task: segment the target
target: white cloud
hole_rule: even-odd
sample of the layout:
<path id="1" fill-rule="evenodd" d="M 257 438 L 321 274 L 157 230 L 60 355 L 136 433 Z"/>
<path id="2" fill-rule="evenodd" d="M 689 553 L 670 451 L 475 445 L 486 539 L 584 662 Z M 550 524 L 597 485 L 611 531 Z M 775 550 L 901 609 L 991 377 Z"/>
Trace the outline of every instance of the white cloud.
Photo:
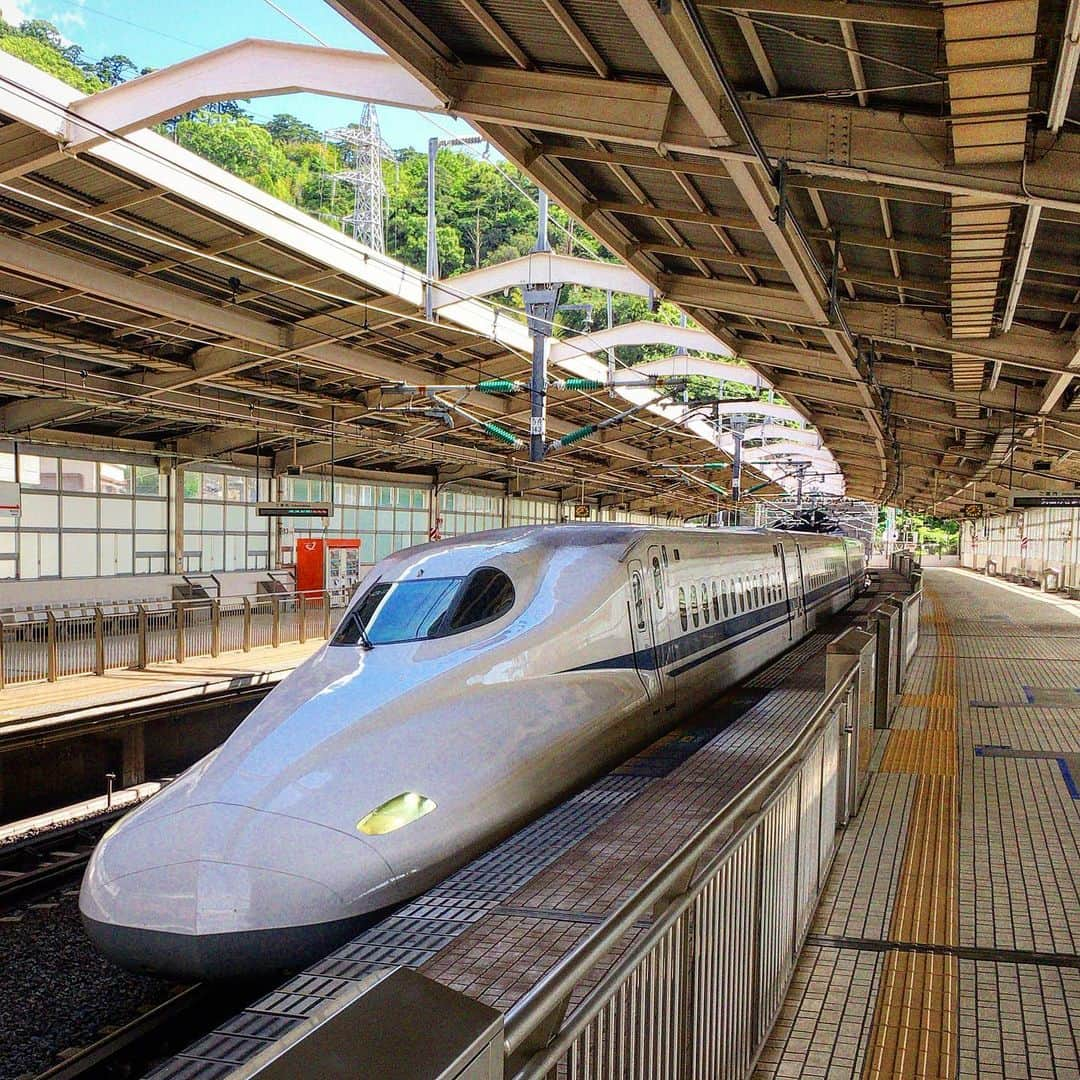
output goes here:
<path id="1" fill-rule="evenodd" d="M 27 0 L 1 0 L 0 5 L 0 15 L 9 25 L 18 26 L 21 22 L 38 17 L 33 9 L 33 4 Z"/>

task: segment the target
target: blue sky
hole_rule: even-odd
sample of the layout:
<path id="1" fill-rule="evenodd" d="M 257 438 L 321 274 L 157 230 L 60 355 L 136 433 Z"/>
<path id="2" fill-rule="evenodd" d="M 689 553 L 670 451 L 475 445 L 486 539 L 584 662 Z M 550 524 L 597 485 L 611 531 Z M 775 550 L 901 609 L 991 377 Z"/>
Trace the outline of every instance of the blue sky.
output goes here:
<path id="1" fill-rule="evenodd" d="M 161 67 L 249 36 L 314 44 L 313 39 L 264 0 L 171 0 L 0 0 L 0 9 L 6 21 L 16 23 L 25 18 L 43 18 L 53 23 L 66 38 L 81 45 L 88 56 L 97 57 L 118 53 L 129 56 L 138 66 Z M 358 116 L 360 104 L 314 95 L 293 95 L 252 100 L 247 109 L 258 119 L 266 119 L 278 112 L 291 112 L 320 129 L 347 124 Z M 375 45 L 322 0 L 273 0 L 275 4 L 330 46 L 375 51 Z M 381 107 L 379 113 L 383 135 L 391 146 L 424 148 L 431 136 L 475 134 L 463 122 Z"/>

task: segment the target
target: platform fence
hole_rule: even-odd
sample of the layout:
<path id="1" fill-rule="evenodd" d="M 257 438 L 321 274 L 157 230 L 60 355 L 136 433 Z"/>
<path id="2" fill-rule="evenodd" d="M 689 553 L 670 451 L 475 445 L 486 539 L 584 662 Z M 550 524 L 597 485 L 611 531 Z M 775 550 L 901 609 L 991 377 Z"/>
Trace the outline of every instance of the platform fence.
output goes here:
<path id="1" fill-rule="evenodd" d="M 88 605 L 0 614 L 0 688 L 34 682 L 53 682 L 68 676 L 101 675 L 120 670 L 142 670 L 154 665 L 328 638 L 337 616 L 349 597 L 343 592 L 314 591 L 110 605 Z"/>
<path id="2" fill-rule="evenodd" d="M 853 728 L 859 703 L 857 663 L 852 663 L 797 739 L 778 759 L 720 812 L 589 937 L 567 955 L 506 1014 L 504 1032 L 505 1076 L 521 1080 L 581 1080 L 598 1077 L 650 1080 L 669 1076 L 716 1080 L 747 1076 L 780 1008 L 836 848 L 840 741 Z M 621 958 L 570 1012 L 569 1007 L 605 956 L 623 950 Z"/>

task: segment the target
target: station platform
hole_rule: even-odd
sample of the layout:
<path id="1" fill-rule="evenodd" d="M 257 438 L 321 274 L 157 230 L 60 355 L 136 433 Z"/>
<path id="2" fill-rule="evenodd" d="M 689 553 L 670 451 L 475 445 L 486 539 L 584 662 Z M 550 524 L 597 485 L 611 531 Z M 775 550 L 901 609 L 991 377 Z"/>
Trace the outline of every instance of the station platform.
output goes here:
<path id="1" fill-rule="evenodd" d="M 780 1017 L 758 1061 L 756 1078 L 891 1077 L 1080 1078 L 1080 605 L 959 570 L 925 569 L 921 642 L 889 731 L 883 732 L 876 767 L 859 815 L 843 832 L 834 864 Z"/>
<path id="2" fill-rule="evenodd" d="M 741 1010 L 737 973 L 721 984 L 714 1041 L 724 1042 L 714 1076 L 833 1078 L 1079 1077 L 1077 1044 L 1080 1022 L 1080 606 L 959 570 L 929 568 L 925 571 L 920 642 L 889 729 L 876 732 L 870 780 L 858 814 L 840 831 L 834 860 L 777 1021 L 755 1062 L 734 1044 Z M 331 1007 L 334 998 L 355 994 L 389 967 L 407 967 L 502 1012 L 510 1011 L 734 793 L 775 757 L 824 698 L 825 642 L 868 615 L 879 599 L 867 596 L 719 702 L 714 713 L 676 730 L 364 934 L 292 979 L 153 1073 L 154 1079 L 233 1076 Z M 675 1053 L 669 1032 L 634 1032 L 627 1051 L 657 1054 L 655 1063 L 591 1060 L 595 1076 L 665 1076 Z M 659 917 L 641 916 L 609 956 L 575 988 L 569 1014 L 623 961 Z M 745 936 L 759 941 L 765 930 L 748 914 L 741 917 Z M 680 996 L 676 964 L 665 977 L 661 961 L 659 983 Z M 903 584 L 883 570 L 882 592 L 900 592 Z M 624 1012 L 605 1012 L 609 1032 L 628 1020 Z"/>
<path id="3" fill-rule="evenodd" d="M 73 727 L 90 725 L 150 708 L 186 705 L 278 683 L 324 643 L 322 639 L 271 647 L 256 647 L 247 652 L 232 652 L 216 657 L 201 657 L 181 663 L 171 662 L 150 665 L 144 670 L 117 670 L 104 675 L 75 675 L 52 682 L 38 682 L 10 685 L 0 690 L 0 745 L 45 737 L 51 732 L 70 731 Z"/>
<path id="4" fill-rule="evenodd" d="M 288 1043 L 336 998 L 345 999 L 374 974 L 391 967 L 406 967 L 501 1012 L 510 1009 L 705 825 L 790 747 L 827 698 L 826 645 L 840 633 L 864 621 L 886 596 L 910 593 L 909 581 L 885 568 L 876 592 L 859 598 L 842 613 L 820 623 L 810 636 L 702 712 L 354 939 L 304 971 L 152 1073 L 153 1080 L 247 1075 L 256 1056 Z M 636 926 L 604 962 L 575 988 L 568 1005 L 571 1011 L 649 928 L 648 918 Z M 634 1076 L 667 1075 L 663 1070 Z"/>

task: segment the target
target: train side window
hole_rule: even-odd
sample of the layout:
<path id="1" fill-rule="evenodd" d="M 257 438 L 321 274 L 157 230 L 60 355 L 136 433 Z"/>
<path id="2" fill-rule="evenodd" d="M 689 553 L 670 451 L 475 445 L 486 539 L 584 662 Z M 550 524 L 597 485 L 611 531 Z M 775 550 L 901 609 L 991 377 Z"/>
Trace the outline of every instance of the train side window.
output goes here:
<path id="1" fill-rule="evenodd" d="M 709 600 L 708 587 L 706 582 L 701 582 L 701 598 L 702 614 L 705 624 L 709 623 L 711 618 Z"/>
<path id="2" fill-rule="evenodd" d="M 674 561 L 680 561 L 680 554 L 679 549 L 673 547 L 673 553 Z"/>
<path id="3" fill-rule="evenodd" d="M 500 570 L 490 567 L 484 567 L 475 571 L 466 582 L 456 600 L 453 610 L 444 616 L 445 624 L 432 634 L 460 632 L 491 621 L 507 613 L 512 608 L 515 598 L 514 587 L 509 577 Z"/>
<path id="4" fill-rule="evenodd" d="M 719 621 L 721 617 L 720 608 L 720 602 L 716 582 L 715 579 L 712 583 L 712 602 L 714 619 Z"/>
<path id="5" fill-rule="evenodd" d="M 640 574 L 635 570 L 632 574 L 631 579 L 633 600 L 636 624 L 639 630 L 644 630 L 646 625 L 644 593 Z"/>
<path id="6" fill-rule="evenodd" d="M 652 567 L 653 583 L 657 606 L 660 611 L 664 606 L 664 589 L 662 572 L 659 559 L 654 555 L 652 558 Z"/>
<path id="7" fill-rule="evenodd" d="M 723 618 L 727 619 L 729 614 L 728 583 L 722 579 L 720 583 L 720 590 L 723 614 Z"/>
<path id="8" fill-rule="evenodd" d="M 690 610 L 695 628 L 700 625 L 700 617 L 699 613 L 697 591 L 695 585 L 690 585 Z"/>
<path id="9" fill-rule="evenodd" d="M 662 545 L 661 548 L 663 563 L 665 567 L 669 565 L 669 561 L 668 556 L 666 545 Z"/>
<path id="10" fill-rule="evenodd" d="M 680 586 L 678 590 L 679 613 L 681 626 L 684 631 L 688 628 L 688 612 L 686 596 L 684 587 Z"/>
<path id="11" fill-rule="evenodd" d="M 746 591 L 745 580 L 741 577 L 736 578 L 736 599 L 738 603 L 739 612 L 745 612 L 746 608 Z"/>

